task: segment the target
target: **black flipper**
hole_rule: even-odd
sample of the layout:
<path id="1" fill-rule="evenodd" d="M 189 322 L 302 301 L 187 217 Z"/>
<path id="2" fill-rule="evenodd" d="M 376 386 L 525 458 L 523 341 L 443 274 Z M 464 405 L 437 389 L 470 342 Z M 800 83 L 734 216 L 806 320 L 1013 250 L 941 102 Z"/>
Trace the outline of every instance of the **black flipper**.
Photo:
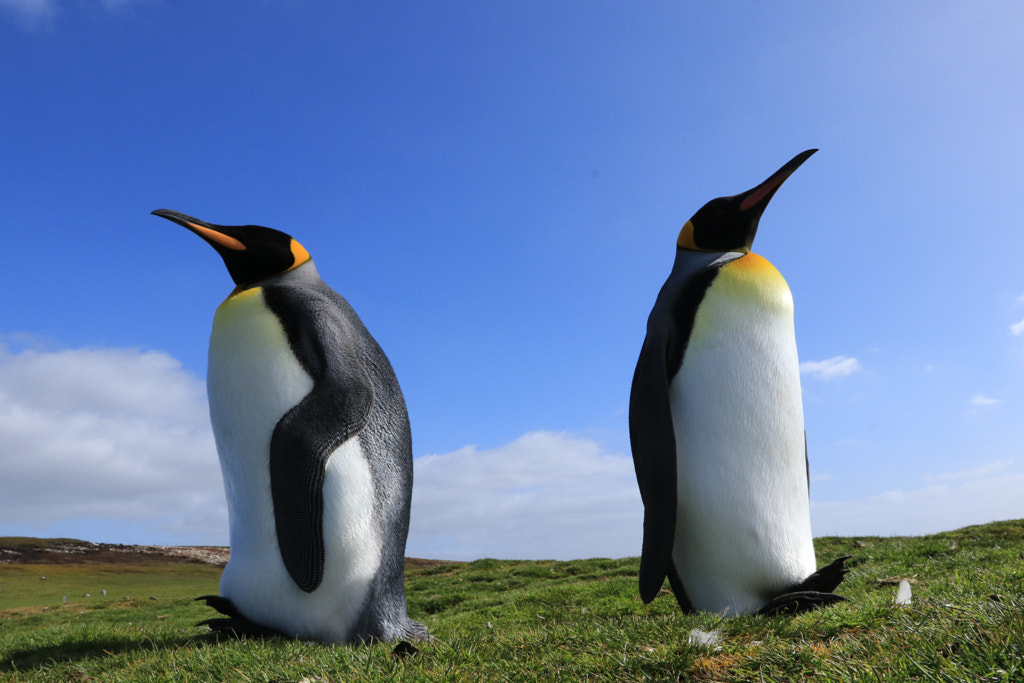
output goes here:
<path id="1" fill-rule="evenodd" d="M 646 604 L 655 598 L 670 571 L 677 512 L 677 455 L 676 438 L 669 397 L 669 383 L 680 368 L 699 305 L 720 268 L 741 254 L 709 254 L 691 256 L 688 266 L 677 261 L 672 274 L 663 287 L 649 317 L 646 336 L 635 371 L 630 395 L 629 424 L 631 448 L 639 487 L 644 507 L 644 530 L 639 581 L 641 598 Z M 689 603 L 677 574 L 671 588 L 683 593 L 680 604 Z"/>
<path id="2" fill-rule="evenodd" d="M 800 613 L 846 600 L 846 598 L 833 593 L 849 571 L 845 566 L 845 561 L 852 557 L 847 555 L 839 558 L 818 570 L 790 590 L 775 597 L 759 610 L 756 614 L 768 616 L 786 613 Z"/>
<path id="3" fill-rule="evenodd" d="M 668 391 L 668 374 L 665 364 L 665 337 L 655 338 L 649 333 L 644 343 L 636 369 L 632 385 L 629 415 L 630 438 L 635 470 L 644 508 L 643 544 L 639 576 L 640 598 L 646 603 L 651 602 L 660 590 L 669 571 L 674 540 L 677 502 L 676 445 Z"/>
<path id="4" fill-rule="evenodd" d="M 216 595 L 207 595 L 195 599 L 204 600 L 206 604 L 228 618 L 213 618 L 199 622 L 199 626 L 208 626 L 211 630 L 240 637 L 256 637 L 279 636 L 283 635 L 278 631 L 252 621 L 241 614 L 229 599 Z"/>
<path id="5" fill-rule="evenodd" d="M 266 304 L 281 321 L 293 352 L 314 382 L 313 391 L 280 419 L 273 433 L 270 450 L 270 467 L 275 519 L 278 542 L 284 564 L 295 583 L 305 592 L 312 592 L 321 584 L 324 569 L 323 504 L 322 490 L 328 458 L 338 446 L 358 434 L 367 423 L 374 399 L 372 384 L 353 346 L 359 338 L 348 319 L 339 312 L 339 305 L 350 311 L 347 303 L 324 285 L 322 291 L 286 286 L 266 286 L 263 291 Z"/>

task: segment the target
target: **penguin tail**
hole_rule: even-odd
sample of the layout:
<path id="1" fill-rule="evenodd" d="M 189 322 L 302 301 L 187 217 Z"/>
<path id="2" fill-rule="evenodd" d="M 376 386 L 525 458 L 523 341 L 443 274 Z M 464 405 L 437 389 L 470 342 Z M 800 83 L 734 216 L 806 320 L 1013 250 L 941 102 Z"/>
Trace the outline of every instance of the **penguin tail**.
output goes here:
<path id="1" fill-rule="evenodd" d="M 236 608 L 231 600 L 217 595 L 209 595 L 196 598 L 195 601 L 204 600 L 207 605 L 228 618 L 211 618 L 198 623 L 197 626 L 207 626 L 213 631 L 240 637 L 258 637 L 279 636 L 283 635 L 278 631 L 249 620 Z"/>
<path id="2" fill-rule="evenodd" d="M 795 614 L 823 607 L 847 600 L 845 598 L 832 592 L 842 582 L 849 570 L 844 562 L 852 557 L 848 555 L 838 558 L 828 565 L 818 570 L 787 592 L 773 598 L 757 612 L 758 615 L 771 616 L 782 614 Z"/>
<path id="3" fill-rule="evenodd" d="M 205 601 L 207 606 L 226 616 L 234 618 L 242 616 L 231 600 L 218 595 L 206 595 L 195 598 L 195 601 Z"/>
<path id="4" fill-rule="evenodd" d="M 792 590 L 796 592 L 801 591 L 811 591 L 825 593 L 831 593 L 844 580 L 845 576 L 850 570 L 845 567 L 845 561 L 852 557 L 848 555 L 838 558 L 828 565 L 818 570 L 809 576 Z"/>

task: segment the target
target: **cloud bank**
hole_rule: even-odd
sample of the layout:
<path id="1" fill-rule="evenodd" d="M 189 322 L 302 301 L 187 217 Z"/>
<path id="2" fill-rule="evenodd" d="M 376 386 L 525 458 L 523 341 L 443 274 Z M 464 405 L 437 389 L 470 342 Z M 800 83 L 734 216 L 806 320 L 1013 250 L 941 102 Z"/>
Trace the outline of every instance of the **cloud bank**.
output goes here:
<path id="1" fill-rule="evenodd" d="M 450 559 L 473 559 L 482 557 L 566 559 L 598 556 L 615 557 L 639 555 L 642 529 L 642 507 L 630 456 L 605 452 L 597 442 L 583 437 L 549 432 L 533 432 L 497 449 L 479 450 L 471 446 L 443 455 L 429 455 L 416 460 L 409 554 Z"/>
<path id="2" fill-rule="evenodd" d="M 163 539 L 171 535 L 191 538 L 198 542 L 223 542 L 227 536 L 226 510 L 213 438 L 209 425 L 203 384 L 166 353 L 128 349 L 25 350 L 15 353 L 0 345 L 0 534 L 38 534 L 70 520 L 117 520 L 118 528 L 133 527 L 134 534 Z"/>
<path id="3" fill-rule="evenodd" d="M 998 461 L 961 472 L 923 475 L 921 487 L 913 488 L 897 488 L 858 500 L 839 502 L 812 501 L 812 527 L 816 535 L 919 535 L 951 530 L 971 525 L 1024 517 L 1024 505 L 1019 494 L 1024 488 L 1024 472 L 1012 461 Z"/>
<path id="4" fill-rule="evenodd" d="M 226 506 L 202 381 L 182 369 L 179 362 L 163 352 L 120 349 L 11 350 L 0 341 L 0 535 L 76 536 L 95 541 L 180 544 L 227 544 L 228 528 Z M 416 460 L 409 554 L 438 558 L 471 559 L 487 556 L 510 558 L 557 558 L 638 555 L 643 515 L 629 455 L 606 453 L 595 440 L 564 434 L 536 431 L 495 449 L 482 450 L 469 446 L 449 454 L 423 456 Z"/>
<path id="5" fill-rule="evenodd" d="M 227 544 L 228 524 L 219 468 L 209 424 L 203 383 L 164 352 L 128 349 L 11 350 L 0 337 L 0 535 L 73 536 L 94 541 L 171 544 Z M 468 446 L 449 453 L 416 458 L 408 555 L 468 560 L 486 557 L 533 559 L 636 556 L 641 552 L 642 508 L 629 454 L 608 451 L 600 442 L 582 435 L 537 431 L 489 450 Z M 1009 459 L 950 473 L 925 474 L 916 482 L 893 482 L 892 489 L 854 501 L 812 501 L 812 526 L 817 535 L 905 535 L 929 533 L 990 521 L 1024 516 L 1024 470 Z"/>

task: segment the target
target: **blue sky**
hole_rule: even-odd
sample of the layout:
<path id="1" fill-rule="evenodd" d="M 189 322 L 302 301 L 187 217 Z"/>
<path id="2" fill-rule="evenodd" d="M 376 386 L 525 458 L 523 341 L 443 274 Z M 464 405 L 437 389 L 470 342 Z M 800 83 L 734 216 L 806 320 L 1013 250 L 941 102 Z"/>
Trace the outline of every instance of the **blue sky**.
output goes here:
<path id="1" fill-rule="evenodd" d="M 1013 2 L 724 3 L 571 1 L 556 3 L 90 0 L 0 0 L 0 217 L 6 257 L 0 280 L 0 535 L 60 535 L 132 543 L 227 543 L 226 515 L 204 400 L 206 346 L 213 310 L 233 287 L 216 253 L 188 232 L 148 212 L 172 208 L 218 224 L 257 223 L 288 231 L 308 248 L 325 280 L 350 301 L 391 358 L 407 398 L 417 457 L 410 555 L 453 558 L 622 556 L 639 554 L 641 509 L 629 456 L 627 421 L 629 386 L 648 312 L 671 266 L 678 227 L 709 198 L 748 190 L 804 148 L 821 148 L 786 184 L 766 211 L 753 249 L 777 265 L 794 292 L 812 475 L 812 521 L 816 534 L 917 534 L 1024 515 L 1024 269 L 1020 268 L 1024 89 L 1023 5 Z"/>

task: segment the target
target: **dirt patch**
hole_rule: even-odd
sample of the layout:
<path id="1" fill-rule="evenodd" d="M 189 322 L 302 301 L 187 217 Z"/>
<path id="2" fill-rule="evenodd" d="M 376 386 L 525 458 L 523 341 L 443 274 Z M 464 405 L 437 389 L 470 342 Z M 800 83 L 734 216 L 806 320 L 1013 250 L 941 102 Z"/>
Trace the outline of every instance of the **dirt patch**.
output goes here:
<path id="1" fill-rule="evenodd" d="M 45 539 L 8 539 L 0 539 L 0 564 L 107 564 L 146 565 L 179 562 L 225 566 L 230 556 L 230 548 L 218 546 L 145 546 L 97 543 L 68 539 L 60 539 L 49 541 Z M 456 564 L 450 561 L 415 558 L 405 558 L 406 567 L 431 567 L 444 564 Z"/>
<path id="2" fill-rule="evenodd" d="M 229 556 L 229 549 L 225 547 L 197 546 L 144 546 L 98 543 L 64 539 L 47 544 L 33 543 L 29 544 L 5 543 L 0 548 L 0 564 L 106 564 L 147 565 L 180 562 L 225 566 Z"/>
<path id="3" fill-rule="evenodd" d="M 417 558 L 405 557 L 405 568 L 417 568 L 432 567 L 441 565 L 456 564 L 464 564 L 463 562 L 448 560 L 438 560 Z"/>

